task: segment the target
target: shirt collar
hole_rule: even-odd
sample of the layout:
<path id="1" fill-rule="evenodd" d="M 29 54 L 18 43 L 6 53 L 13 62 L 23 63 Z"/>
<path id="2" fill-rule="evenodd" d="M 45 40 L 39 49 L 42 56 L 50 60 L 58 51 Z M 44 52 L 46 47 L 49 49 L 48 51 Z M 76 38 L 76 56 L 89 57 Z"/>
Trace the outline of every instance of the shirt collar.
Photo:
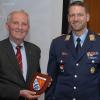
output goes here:
<path id="1" fill-rule="evenodd" d="M 86 37 L 88 33 L 88 29 L 86 28 L 84 32 L 79 38 L 81 39 L 81 43 L 83 44 Z M 74 43 L 75 43 L 78 37 L 79 36 L 74 35 L 76 34 L 74 32 L 73 35 Z"/>
<path id="2" fill-rule="evenodd" d="M 13 48 L 16 48 L 17 45 L 14 41 L 10 40 L 11 45 L 12 43 Z M 24 43 L 23 42 L 19 45 L 23 47 L 24 47 Z"/>

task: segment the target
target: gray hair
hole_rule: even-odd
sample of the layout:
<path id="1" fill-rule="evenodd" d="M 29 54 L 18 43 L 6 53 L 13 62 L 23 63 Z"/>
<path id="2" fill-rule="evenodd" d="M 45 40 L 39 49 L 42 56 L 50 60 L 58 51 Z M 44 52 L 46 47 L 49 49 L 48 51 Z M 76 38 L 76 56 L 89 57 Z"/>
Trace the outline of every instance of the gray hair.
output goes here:
<path id="1" fill-rule="evenodd" d="M 29 21 L 29 17 L 28 13 L 24 10 L 15 10 L 10 13 L 9 14 L 7 17 L 7 22 L 10 22 L 12 18 L 13 14 L 17 13 L 21 13 L 25 14 L 28 18 L 28 22 Z"/>

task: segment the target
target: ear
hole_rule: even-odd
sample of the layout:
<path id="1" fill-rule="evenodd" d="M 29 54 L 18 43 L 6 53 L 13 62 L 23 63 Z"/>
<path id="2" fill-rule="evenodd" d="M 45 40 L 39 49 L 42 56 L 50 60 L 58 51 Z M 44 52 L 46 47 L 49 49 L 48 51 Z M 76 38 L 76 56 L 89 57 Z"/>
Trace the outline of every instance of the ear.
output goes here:
<path id="1" fill-rule="evenodd" d="M 9 23 L 7 21 L 5 24 L 6 29 L 9 30 Z"/>
<path id="2" fill-rule="evenodd" d="M 90 18 L 90 14 L 88 12 L 86 18 L 87 16 L 87 22 L 89 22 Z"/>
<path id="3" fill-rule="evenodd" d="M 70 22 L 69 19 L 70 21 L 69 14 L 66 19 L 68 19 L 68 22 Z"/>

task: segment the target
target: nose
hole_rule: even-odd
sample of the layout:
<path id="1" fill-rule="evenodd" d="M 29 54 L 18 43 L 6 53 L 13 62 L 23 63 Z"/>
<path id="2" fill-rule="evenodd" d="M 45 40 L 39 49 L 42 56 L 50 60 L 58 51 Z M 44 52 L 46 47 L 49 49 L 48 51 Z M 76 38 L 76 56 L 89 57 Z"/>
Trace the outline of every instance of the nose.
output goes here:
<path id="1" fill-rule="evenodd" d="M 18 25 L 19 30 L 20 29 L 22 29 L 22 24 L 20 22 Z"/>
<path id="2" fill-rule="evenodd" d="M 78 20 L 78 16 L 76 15 L 74 15 L 74 20 L 77 21 Z"/>

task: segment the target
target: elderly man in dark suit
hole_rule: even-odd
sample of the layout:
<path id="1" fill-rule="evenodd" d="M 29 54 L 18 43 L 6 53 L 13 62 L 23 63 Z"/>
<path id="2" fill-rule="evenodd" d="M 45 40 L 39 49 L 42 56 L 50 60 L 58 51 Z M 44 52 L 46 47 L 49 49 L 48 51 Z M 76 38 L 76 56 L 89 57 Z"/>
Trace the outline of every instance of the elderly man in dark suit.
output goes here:
<path id="1" fill-rule="evenodd" d="M 24 39 L 28 33 L 29 27 L 29 18 L 28 14 L 24 11 L 20 10 L 22 11 L 15 11 L 11 12 L 8 16 L 6 25 L 9 32 L 9 38 L 8 38 L 4 40 L 0 41 L 0 100 L 15 100 L 36 99 L 40 96 L 39 95 L 35 95 L 35 92 L 28 90 L 28 86 L 31 79 L 32 79 L 33 73 L 38 72 L 40 72 L 40 63 L 39 65 L 40 57 L 40 52 L 41 52 L 39 47 L 38 47 L 34 44 L 24 41 Z"/>
<path id="2" fill-rule="evenodd" d="M 68 14 L 68 20 L 72 30 L 69 34 L 61 36 L 53 40 L 51 45 L 49 59 L 47 73 L 52 76 L 52 81 L 51 85 L 46 92 L 45 100 L 100 100 L 100 36 L 94 32 L 89 31 L 89 30 L 87 27 L 87 22 L 89 21 L 90 17 L 89 13 L 86 6 L 83 2 L 77 1 L 75 1 L 69 5 Z"/>

